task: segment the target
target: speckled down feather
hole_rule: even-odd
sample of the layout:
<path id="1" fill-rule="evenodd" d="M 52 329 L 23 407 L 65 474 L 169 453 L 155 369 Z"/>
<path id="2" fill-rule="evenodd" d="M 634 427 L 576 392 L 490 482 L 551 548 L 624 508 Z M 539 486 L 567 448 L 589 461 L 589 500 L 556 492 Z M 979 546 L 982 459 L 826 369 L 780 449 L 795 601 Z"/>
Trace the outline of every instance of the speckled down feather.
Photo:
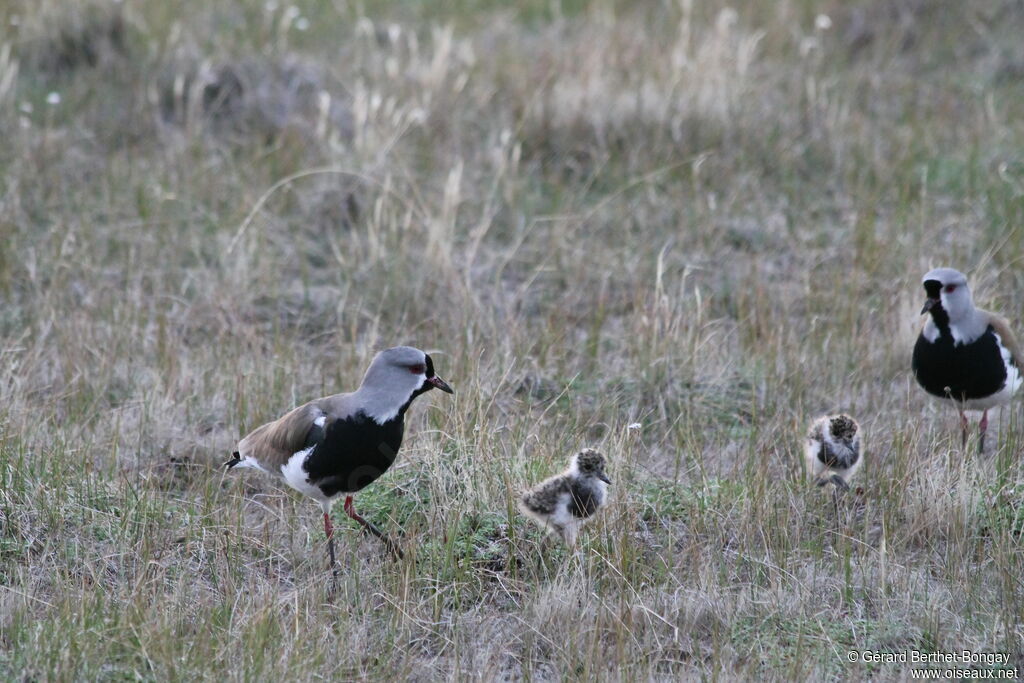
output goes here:
<path id="1" fill-rule="evenodd" d="M 545 480 L 522 495 L 519 504 L 520 510 L 554 535 L 558 536 L 569 545 L 573 545 L 580 527 L 605 503 L 608 479 L 604 472 L 604 457 L 594 449 L 584 449 L 573 456 L 569 467 L 565 472 Z"/>

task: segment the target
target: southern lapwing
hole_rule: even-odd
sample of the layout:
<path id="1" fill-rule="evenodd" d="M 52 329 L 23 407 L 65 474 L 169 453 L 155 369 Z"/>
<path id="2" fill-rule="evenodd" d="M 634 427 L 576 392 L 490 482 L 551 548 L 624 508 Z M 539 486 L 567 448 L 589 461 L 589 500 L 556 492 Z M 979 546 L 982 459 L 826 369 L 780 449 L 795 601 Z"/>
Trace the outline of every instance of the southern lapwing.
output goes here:
<path id="1" fill-rule="evenodd" d="M 595 450 L 586 448 L 572 456 L 569 468 L 564 472 L 542 482 L 522 495 L 519 502 L 519 509 L 527 516 L 533 519 L 551 534 L 559 537 L 569 546 L 574 545 L 580 528 L 606 501 L 606 486 L 611 483 L 604 470 L 605 462 L 603 455 Z"/>
<path id="2" fill-rule="evenodd" d="M 321 398 L 297 407 L 278 419 L 258 427 L 240 441 L 232 460 L 224 464 L 228 468 L 251 467 L 280 478 L 292 488 L 321 503 L 332 571 L 336 571 L 332 526 L 330 512 L 333 501 L 344 494 L 345 513 L 383 541 L 395 555 L 402 558 L 402 551 L 375 526 L 360 516 L 354 509 L 352 495 L 376 480 L 393 464 L 402 442 L 405 412 L 416 397 L 434 387 L 451 394 L 453 389 L 435 373 L 431 357 L 419 349 L 400 345 L 375 355 L 357 391 Z"/>
<path id="3" fill-rule="evenodd" d="M 850 480 L 862 463 L 860 444 L 860 431 L 858 423 L 850 416 L 843 414 L 822 416 L 813 421 L 805 441 L 805 453 L 808 470 L 814 482 L 820 487 L 832 483 L 836 490 L 848 490 Z"/>
<path id="4" fill-rule="evenodd" d="M 965 275 L 951 268 L 937 268 L 924 275 L 923 284 L 927 297 L 922 312 L 929 314 L 913 350 L 912 369 L 919 384 L 931 395 L 954 402 L 961 416 L 962 442 L 966 448 L 968 422 L 963 410 L 982 410 L 983 414 L 979 424 L 979 453 L 983 451 L 985 434 L 988 424 L 988 409 L 1007 404 L 1023 382 L 1020 369 L 1021 357 L 1014 337 L 1006 320 L 998 315 L 975 308 Z"/>

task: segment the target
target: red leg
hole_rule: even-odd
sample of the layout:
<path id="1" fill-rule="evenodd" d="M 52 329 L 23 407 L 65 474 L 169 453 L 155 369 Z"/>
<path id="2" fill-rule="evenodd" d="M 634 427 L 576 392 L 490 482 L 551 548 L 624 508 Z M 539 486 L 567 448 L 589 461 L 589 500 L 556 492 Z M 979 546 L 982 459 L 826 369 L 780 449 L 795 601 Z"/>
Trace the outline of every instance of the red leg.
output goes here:
<path id="1" fill-rule="evenodd" d="M 349 517 L 356 521 L 368 531 L 379 538 L 397 558 L 402 559 L 404 556 L 401 550 L 381 531 L 374 525 L 366 520 L 355 511 L 352 496 L 346 496 L 344 504 L 344 510 Z"/>
<path id="2" fill-rule="evenodd" d="M 335 581 L 337 578 L 337 569 L 333 538 L 333 526 L 331 522 L 329 512 L 324 511 L 324 526 L 328 544 L 328 549 L 330 564 Z"/>
<path id="3" fill-rule="evenodd" d="M 979 454 L 983 452 L 985 437 L 988 425 L 987 410 L 985 410 L 979 424 Z"/>

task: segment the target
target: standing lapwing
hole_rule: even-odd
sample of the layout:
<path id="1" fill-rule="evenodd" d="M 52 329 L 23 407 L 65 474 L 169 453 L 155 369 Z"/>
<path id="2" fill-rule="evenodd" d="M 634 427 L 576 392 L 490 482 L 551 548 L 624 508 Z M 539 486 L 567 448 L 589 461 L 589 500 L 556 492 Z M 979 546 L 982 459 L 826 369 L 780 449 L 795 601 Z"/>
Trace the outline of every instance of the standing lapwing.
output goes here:
<path id="1" fill-rule="evenodd" d="M 345 495 L 344 512 L 383 541 L 394 554 L 401 558 L 402 552 L 378 528 L 360 516 L 354 509 L 352 495 L 379 478 L 394 462 L 402 442 L 405 412 L 416 397 L 434 387 L 451 394 L 453 389 L 435 373 L 431 357 L 419 349 L 401 345 L 378 353 L 371 363 L 358 389 L 352 393 L 338 394 L 315 400 L 294 409 L 275 421 L 260 426 L 241 440 L 232 460 L 225 467 L 251 467 L 280 478 L 297 491 L 318 501 L 322 508 L 332 570 L 336 572 L 332 524 L 330 518 L 331 503 L 340 495 Z"/>
<path id="2" fill-rule="evenodd" d="M 605 462 L 603 455 L 595 450 L 586 448 L 573 455 L 568 470 L 542 482 L 522 495 L 519 504 L 520 510 L 554 535 L 559 536 L 568 546 L 573 546 L 580 528 L 606 501 L 606 486 L 611 483 L 604 470 Z"/>
<path id="3" fill-rule="evenodd" d="M 851 417 L 845 414 L 821 416 L 812 423 L 805 442 L 805 454 L 810 475 L 818 486 L 824 486 L 831 483 L 837 491 L 849 489 L 849 481 L 862 463 L 860 443 L 860 431 L 858 423 Z"/>
<path id="4" fill-rule="evenodd" d="M 839 523 L 839 493 L 850 490 L 849 482 L 862 463 L 859 425 L 853 418 L 845 414 L 823 416 L 813 421 L 805 441 L 805 454 L 809 472 L 816 485 L 820 487 L 832 484 L 833 502 L 836 522 Z"/>
<path id="5" fill-rule="evenodd" d="M 1006 320 L 998 315 L 975 308 L 965 275 L 951 268 L 938 268 L 928 272 L 922 280 L 927 296 L 922 312 L 930 314 L 915 344 L 912 360 L 912 368 L 918 383 L 929 393 L 936 397 L 953 401 L 960 412 L 962 430 L 962 444 L 966 447 L 969 424 L 963 410 L 982 410 L 983 415 L 979 424 L 979 454 L 984 448 L 984 439 L 988 424 L 987 412 L 991 408 L 1007 404 L 1021 385 L 1020 356 L 1015 339 Z"/>

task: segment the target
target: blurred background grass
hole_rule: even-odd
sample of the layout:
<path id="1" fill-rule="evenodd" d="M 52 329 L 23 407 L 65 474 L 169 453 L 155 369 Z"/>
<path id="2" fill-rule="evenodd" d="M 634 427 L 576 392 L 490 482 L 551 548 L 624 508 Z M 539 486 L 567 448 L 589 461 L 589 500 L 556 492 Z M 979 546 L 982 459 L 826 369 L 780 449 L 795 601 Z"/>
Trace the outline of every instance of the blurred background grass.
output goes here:
<path id="1" fill-rule="evenodd" d="M 1024 13 L 1018 1 L 656 2 L 224 2 L 220 4 L 43 0 L 0 5 L 0 356 L 0 557 L 0 671 L 10 679 L 498 678 L 902 677 L 902 668 L 845 663 L 847 649 L 963 649 L 1022 653 L 1020 433 L 1016 407 L 1002 411 L 997 444 L 981 457 L 960 450 L 952 410 L 924 398 L 908 373 L 923 271 L 942 264 L 968 271 L 979 303 L 1019 319 L 1024 191 Z M 356 502 L 402 538 L 412 561 L 392 565 L 374 542 L 346 529 L 341 591 L 330 601 L 316 508 L 259 476 L 223 477 L 218 467 L 240 434 L 309 398 L 354 387 L 375 350 L 403 342 L 430 349 L 458 394 L 416 405 L 399 464 Z M 584 443 L 610 455 L 616 500 L 575 553 L 540 547 L 540 535 L 513 510 L 519 489 L 557 470 Z M 867 431 L 863 491 L 835 521 L 830 500 L 804 483 L 799 440 L 810 417 L 838 409 L 857 415 Z"/>

